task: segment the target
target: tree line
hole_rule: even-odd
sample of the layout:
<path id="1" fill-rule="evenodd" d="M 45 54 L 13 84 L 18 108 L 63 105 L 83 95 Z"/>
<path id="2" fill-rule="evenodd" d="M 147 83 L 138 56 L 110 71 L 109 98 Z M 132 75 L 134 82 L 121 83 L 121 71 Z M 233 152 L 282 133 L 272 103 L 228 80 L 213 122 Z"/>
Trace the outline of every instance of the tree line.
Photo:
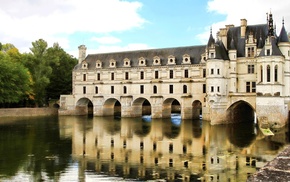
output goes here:
<path id="1" fill-rule="evenodd" d="M 48 47 L 47 41 L 40 39 L 32 42 L 32 46 L 30 49 L 31 53 L 20 53 L 18 49 L 12 44 L 8 43 L 4 44 L 0 43 L 0 107 L 40 107 L 47 106 L 50 100 L 58 100 L 61 94 L 70 94 L 72 89 L 72 69 L 77 63 L 77 59 L 67 53 L 60 47 L 58 43 L 54 43 L 52 47 Z"/>

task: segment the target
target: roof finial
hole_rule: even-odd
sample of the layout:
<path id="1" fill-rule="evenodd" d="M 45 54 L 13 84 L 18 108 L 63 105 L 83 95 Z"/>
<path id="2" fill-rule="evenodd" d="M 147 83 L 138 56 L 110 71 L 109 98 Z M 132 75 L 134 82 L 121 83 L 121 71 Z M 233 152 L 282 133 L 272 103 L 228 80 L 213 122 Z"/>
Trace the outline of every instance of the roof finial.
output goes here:
<path id="1" fill-rule="evenodd" d="M 283 15 L 282 22 L 283 27 L 284 25 L 284 17 Z"/>
<path id="2" fill-rule="evenodd" d="M 212 34 L 212 25 L 210 28 L 210 34 Z"/>

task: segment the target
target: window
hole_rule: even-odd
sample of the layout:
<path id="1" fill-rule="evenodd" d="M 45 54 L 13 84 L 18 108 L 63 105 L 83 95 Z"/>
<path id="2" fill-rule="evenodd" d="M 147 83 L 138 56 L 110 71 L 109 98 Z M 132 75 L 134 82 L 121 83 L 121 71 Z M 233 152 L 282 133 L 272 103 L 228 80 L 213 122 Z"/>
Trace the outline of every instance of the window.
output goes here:
<path id="1" fill-rule="evenodd" d="M 188 70 L 186 68 L 184 71 L 184 77 L 187 78 L 189 77 L 188 72 Z"/>
<path id="2" fill-rule="evenodd" d="M 155 71 L 155 79 L 158 79 L 159 77 L 158 71 Z"/>
<path id="3" fill-rule="evenodd" d="M 111 86 L 111 94 L 114 94 L 114 86 Z"/>
<path id="4" fill-rule="evenodd" d="M 270 82 L 270 75 L 271 77 L 270 71 L 270 67 L 271 66 L 267 65 L 267 82 Z"/>
<path id="5" fill-rule="evenodd" d="M 169 85 L 169 93 L 172 94 L 173 92 L 173 85 Z"/>
<path id="6" fill-rule="evenodd" d="M 127 94 L 127 87 L 125 85 L 123 88 L 123 93 L 126 94 Z"/>
<path id="7" fill-rule="evenodd" d="M 217 92 L 220 92 L 220 87 L 218 85 L 217 90 Z"/>
<path id="8" fill-rule="evenodd" d="M 265 55 L 270 56 L 270 49 L 265 50 L 267 51 L 267 54 Z"/>
<path id="9" fill-rule="evenodd" d="M 211 92 L 214 92 L 214 88 L 215 87 L 211 86 Z"/>
<path id="10" fill-rule="evenodd" d="M 95 90 L 95 94 L 98 94 L 98 87 L 96 85 Z"/>
<path id="11" fill-rule="evenodd" d="M 276 83 L 278 80 L 278 66 L 276 64 L 274 72 L 274 79 Z"/>
<path id="12" fill-rule="evenodd" d="M 100 80 L 100 73 L 97 73 L 97 80 Z"/>
<path id="13" fill-rule="evenodd" d="M 111 80 L 114 80 L 114 73 L 111 73 Z"/>
<path id="14" fill-rule="evenodd" d="M 254 92 L 252 93 L 256 92 L 256 82 L 246 82 L 246 91 L 247 93 Z"/>
<path id="15" fill-rule="evenodd" d="M 171 76 L 169 76 L 171 80 L 173 77 L 173 70 L 170 70 L 170 71 L 169 75 Z"/>
<path id="16" fill-rule="evenodd" d="M 254 65 L 248 65 L 248 72 L 249 74 L 253 74 L 254 72 Z"/>
<path id="17" fill-rule="evenodd" d="M 86 87 L 84 85 L 83 90 L 83 94 L 86 94 Z"/>
<path id="18" fill-rule="evenodd" d="M 183 93 L 186 94 L 187 92 L 187 85 L 183 85 Z"/>
<path id="19" fill-rule="evenodd" d="M 125 72 L 125 80 L 128 80 L 129 78 L 129 72 Z"/>
<path id="20" fill-rule="evenodd" d="M 219 76 L 220 72 L 220 69 L 217 69 L 217 73 Z"/>
<path id="21" fill-rule="evenodd" d="M 206 69 L 203 69 L 203 78 L 207 77 L 206 76 Z"/>
<path id="22" fill-rule="evenodd" d="M 86 74 L 83 74 L 83 81 L 86 81 Z"/>
<path id="23" fill-rule="evenodd" d="M 254 47 L 248 47 L 247 51 L 248 49 L 248 57 L 254 57 L 255 55 L 255 51 Z"/>
<path id="24" fill-rule="evenodd" d="M 140 85 L 140 94 L 143 94 L 144 92 L 144 85 Z"/>
<path id="25" fill-rule="evenodd" d="M 211 74 L 214 74 L 214 69 L 211 69 Z"/>
<path id="26" fill-rule="evenodd" d="M 210 58 L 214 58 L 214 53 L 211 53 L 210 56 Z"/>
<path id="27" fill-rule="evenodd" d="M 140 79 L 144 79 L 144 71 L 141 71 L 140 74 Z"/>
<path id="28" fill-rule="evenodd" d="M 154 85 L 153 88 L 153 93 L 156 94 L 157 92 L 157 86 Z"/>
<path id="29" fill-rule="evenodd" d="M 203 84 L 203 93 L 206 93 L 206 84 Z"/>
<path id="30" fill-rule="evenodd" d="M 263 66 L 260 67 L 261 71 L 261 82 L 263 82 Z"/>

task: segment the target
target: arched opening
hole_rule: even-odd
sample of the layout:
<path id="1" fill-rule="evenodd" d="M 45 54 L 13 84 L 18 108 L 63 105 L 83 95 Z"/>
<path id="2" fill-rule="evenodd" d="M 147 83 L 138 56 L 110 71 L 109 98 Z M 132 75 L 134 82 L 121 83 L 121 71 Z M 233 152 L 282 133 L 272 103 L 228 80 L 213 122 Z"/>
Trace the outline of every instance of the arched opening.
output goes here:
<path id="1" fill-rule="evenodd" d="M 53 108 L 60 108 L 59 104 L 55 103 L 54 105 L 53 103 Z"/>
<path id="2" fill-rule="evenodd" d="M 181 111 L 181 106 L 179 101 L 173 98 L 170 98 L 166 99 L 163 103 L 163 109 L 162 114 L 163 118 L 171 118 L 171 117 L 176 115 L 180 115 Z"/>
<path id="3" fill-rule="evenodd" d="M 202 104 L 199 100 L 195 100 L 192 104 L 192 119 L 200 119 L 200 118 L 202 115 Z"/>
<path id="4" fill-rule="evenodd" d="M 120 117 L 121 115 L 121 104 L 117 99 L 111 98 L 107 100 L 106 100 L 103 107 L 103 115 L 106 116 L 115 116 Z"/>
<path id="5" fill-rule="evenodd" d="M 76 104 L 76 111 L 78 115 L 93 115 L 93 104 L 91 100 L 87 98 L 82 98 L 78 100 Z"/>
<path id="6" fill-rule="evenodd" d="M 149 101 L 147 99 L 143 98 L 136 98 L 138 99 L 134 100 L 133 104 L 132 104 L 133 106 L 133 108 L 134 116 L 140 117 L 138 116 L 146 116 L 151 117 L 151 105 Z"/>
<path id="7" fill-rule="evenodd" d="M 238 101 L 231 105 L 227 110 L 227 122 L 230 123 L 242 123 L 240 122 L 247 123 L 255 123 L 255 112 L 252 106 L 248 103 L 244 101 Z"/>

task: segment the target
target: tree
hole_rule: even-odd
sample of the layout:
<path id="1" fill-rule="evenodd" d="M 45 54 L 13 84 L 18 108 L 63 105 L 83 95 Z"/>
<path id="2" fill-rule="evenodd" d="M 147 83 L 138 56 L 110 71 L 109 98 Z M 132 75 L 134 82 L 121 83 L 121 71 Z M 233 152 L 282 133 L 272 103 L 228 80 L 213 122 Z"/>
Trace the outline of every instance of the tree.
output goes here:
<path id="1" fill-rule="evenodd" d="M 30 48 L 30 49 L 32 53 L 26 54 L 23 55 L 25 65 L 29 70 L 32 76 L 33 82 L 34 83 L 32 87 L 34 95 L 34 98 L 36 106 L 42 106 L 47 103 L 46 102 L 46 88 L 50 82 L 49 78 L 51 74 L 52 70 L 50 66 L 49 65 L 49 59 L 48 61 L 46 57 L 47 51 L 47 42 L 42 39 L 40 39 L 32 43 L 32 48 Z"/>
<path id="2" fill-rule="evenodd" d="M 72 71 L 73 67 L 77 64 L 77 59 L 74 58 L 65 52 L 59 45 L 59 44 L 55 43 L 52 47 L 47 49 L 47 58 L 52 69 L 52 73 L 50 76 L 50 82 L 46 90 L 47 92 L 47 97 L 50 99 L 59 99 L 60 95 L 63 94 L 70 94 L 72 89 Z"/>
<path id="3" fill-rule="evenodd" d="M 23 65 L 13 61 L 12 62 L 9 56 L 4 54 L 1 54 L 0 59 L 0 68 L 1 72 L 0 77 L 0 101 L 1 105 L 20 102 L 22 100 L 28 97 L 31 93 L 31 88 L 32 82 L 31 77 L 28 70 Z"/>

